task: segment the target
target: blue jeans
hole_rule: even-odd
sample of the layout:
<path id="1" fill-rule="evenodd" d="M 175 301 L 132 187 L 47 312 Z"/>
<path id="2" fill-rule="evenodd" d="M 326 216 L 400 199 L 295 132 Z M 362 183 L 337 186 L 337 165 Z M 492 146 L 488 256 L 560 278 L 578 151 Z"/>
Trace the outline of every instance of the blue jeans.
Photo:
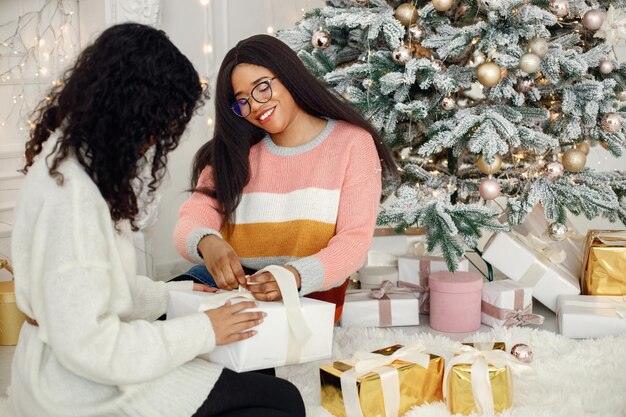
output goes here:
<path id="1" fill-rule="evenodd" d="M 212 276 L 209 272 L 204 264 L 198 264 L 189 269 L 184 275 L 191 277 L 194 281 L 200 283 L 208 285 L 215 288 L 218 288 L 217 284 Z"/>

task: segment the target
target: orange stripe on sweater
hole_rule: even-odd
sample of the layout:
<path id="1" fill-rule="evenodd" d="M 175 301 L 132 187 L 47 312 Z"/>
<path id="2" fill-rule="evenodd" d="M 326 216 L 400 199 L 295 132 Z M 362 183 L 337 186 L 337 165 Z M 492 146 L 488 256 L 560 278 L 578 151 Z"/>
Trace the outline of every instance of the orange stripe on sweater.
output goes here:
<path id="1" fill-rule="evenodd" d="M 303 257 L 315 254 L 326 247 L 335 233 L 335 225 L 308 220 L 297 220 L 288 222 L 274 223 L 255 223 L 235 225 L 232 235 L 226 227 L 222 232 L 223 236 L 233 248 L 239 257 L 246 258 L 285 256 Z"/>

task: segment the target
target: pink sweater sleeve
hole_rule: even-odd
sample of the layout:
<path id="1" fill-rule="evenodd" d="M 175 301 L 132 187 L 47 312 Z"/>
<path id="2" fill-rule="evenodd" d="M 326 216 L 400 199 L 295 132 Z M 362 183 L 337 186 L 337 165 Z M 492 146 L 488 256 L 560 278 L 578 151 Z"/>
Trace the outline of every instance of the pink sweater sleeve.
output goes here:
<path id="1" fill-rule="evenodd" d="M 188 260 L 195 263 L 202 263 L 203 261 L 197 249 L 198 244 L 202 238 L 208 235 L 216 235 L 221 237 L 220 230 L 223 219 L 217 208 L 216 200 L 199 192 L 194 192 L 182 206 L 179 211 L 179 217 L 174 232 L 173 238 L 175 247 L 182 256 Z M 213 184 L 212 178 L 212 168 L 208 166 L 201 172 L 198 184 L 200 186 L 212 188 Z"/>
<path id="2" fill-rule="evenodd" d="M 336 226 L 336 233 L 327 246 L 316 254 L 287 263 L 298 270 L 301 276 L 302 286 L 300 293 L 304 295 L 312 292 L 329 289 L 340 285 L 363 264 L 372 241 L 382 189 L 381 166 L 376 149 L 371 136 L 365 134 L 362 140 L 354 141 L 350 153 L 348 166 L 341 190 Z"/>

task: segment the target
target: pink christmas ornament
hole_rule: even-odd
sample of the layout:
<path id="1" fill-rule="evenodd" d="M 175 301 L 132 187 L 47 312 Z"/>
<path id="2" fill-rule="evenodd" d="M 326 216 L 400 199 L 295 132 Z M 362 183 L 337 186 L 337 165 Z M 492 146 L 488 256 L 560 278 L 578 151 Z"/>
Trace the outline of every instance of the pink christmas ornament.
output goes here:
<path id="1" fill-rule="evenodd" d="M 485 200 L 492 200 L 496 198 L 500 195 L 501 189 L 500 185 L 497 180 L 491 178 L 487 178 L 482 180 L 479 187 L 479 193 L 481 197 Z"/>

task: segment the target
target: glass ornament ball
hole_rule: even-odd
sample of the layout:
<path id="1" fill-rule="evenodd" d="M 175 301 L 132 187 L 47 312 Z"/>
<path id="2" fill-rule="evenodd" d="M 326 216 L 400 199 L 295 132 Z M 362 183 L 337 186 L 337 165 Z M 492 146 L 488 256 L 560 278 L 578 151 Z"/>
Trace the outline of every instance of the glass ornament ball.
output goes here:
<path id="1" fill-rule="evenodd" d="M 528 363 L 532 362 L 533 358 L 533 352 L 529 345 L 524 344 L 520 343 L 515 345 L 511 349 L 511 354 L 519 361 L 524 363 Z"/>
<path id="2" fill-rule="evenodd" d="M 546 176 L 551 179 L 556 179 L 561 178 L 564 172 L 564 168 L 562 164 L 556 161 L 552 162 L 550 162 L 546 167 Z"/>
<path id="3" fill-rule="evenodd" d="M 554 222 L 550 224 L 549 223 L 547 231 L 549 237 L 554 241 L 562 241 L 567 238 L 567 235 L 569 231 L 567 227 L 563 224 Z"/>
<path id="4" fill-rule="evenodd" d="M 528 53 L 523 55 L 520 59 L 519 64 L 519 68 L 523 71 L 529 74 L 534 73 L 539 69 L 541 62 L 541 58 L 537 55 L 533 53 Z"/>
<path id="5" fill-rule="evenodd" d="M 491 178 L 487 178 L 482 180 L 479 186 L 479 193 L 481 197 L 485 200 L 493 200 L 499 196 L 501 192 L 501 187 L 497 180 Z"/>
<path id="6" fill-rule="evenodd" d="M 562 163 L 564 168 L 569 172 L 575 173 L 582 171 L 585 166 L 586 162 L 586 155 L 583 151 L 573 148 L 568 150 L 563 154 L 562 159 Z"/>
<path id="7" fill-rule="evenodd" d="M 331 45 L 332 41 L 331 35 L 325 31 L 321 30 L 313 33 L 311 38 L 311 42 L 315 49 L 326 49 Z"/>
<path id="8" fill-rule="evenodd" d="M 432 0 L 433 7 L 438 11 L 443 12 L 445 12 L 451 9 L 454 5 L 454 0 Z"/>
<path id="9" fill-rule="evenodd" d="M 477 67 L 476 73 L 478 81 L 485 87 L 492 87 L 496 85 L 500 82 L 501 78 L 501 69 L 496 63 L 492 62 L 485 62 Z"/>
<path id="10" fill-rule="evenodd" d="M 498 172 L 502 164 L 502 160 L 500 155 L 496 154 L 492 162 L 488 163 L 485 158 L 481 154 L 478 158 L 476 163 L 478 168 L 482 173 L 487 175 L 492 174 Z"/>
<path id="11" fill-rule="evenodd" d="M 612 112 L 604 115 L 601 122 L 602 128 L 607 132 L 615 133 L 622 129 L 623 119 L 620 114 Z"/>
<path id="12" fill-rule="evenodd" d="M 408 27 L 416 22 L 419 16 L 417 8 L 410 2 L 408 3 L 404 3 L 399 5 L 395 10 L 395 17 L 400 23 L 406 27 Z"/>
<path id="13" fill-rule="evenodd" d="M 602 10 L 598 9 L 594 9 L 587 11 L 584 15 L 582 19 L 582 23 L 585 28 L 591 30 L 596 30 L 600 28 L 604 22 L 605 14 Z"/>
<path id="14" fill-rule="evenodd" d="M 549 5 L 549 10 L 556 16 L 562 18 L 566 16 L 570 13 L 570 5 L 569 0 L 550 0 Z"/>
<path id="15" fill-rule="evenodd" d="M 407 63 L 412 57 L 412 53 L 411 49 L 410 49 L 405 46 L 402 45 L 396 49 L 392 52 L 392 59 L 396 64 L 403 65 Z"/>

